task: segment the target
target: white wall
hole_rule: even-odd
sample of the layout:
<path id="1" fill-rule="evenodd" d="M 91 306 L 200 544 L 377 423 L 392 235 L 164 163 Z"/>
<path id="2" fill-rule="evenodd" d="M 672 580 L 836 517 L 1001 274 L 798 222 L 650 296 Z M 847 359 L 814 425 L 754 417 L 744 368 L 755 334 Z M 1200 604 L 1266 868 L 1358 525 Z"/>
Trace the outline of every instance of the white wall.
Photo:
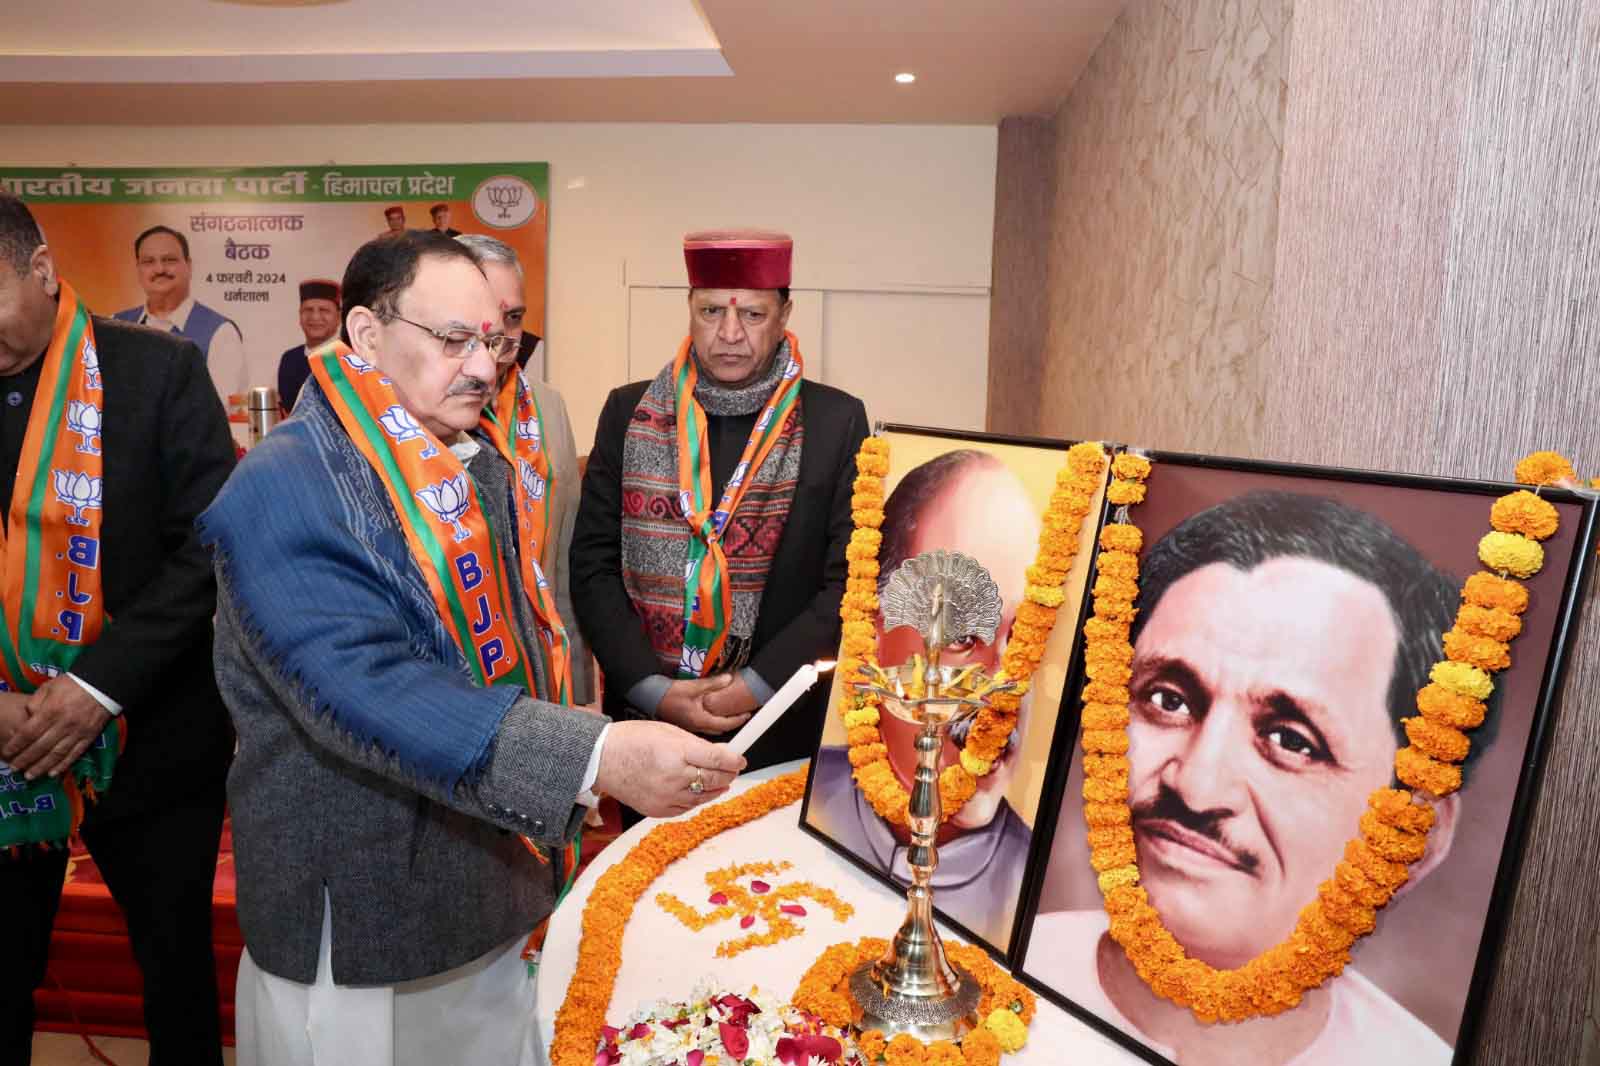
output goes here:
<path id="1" fill-rule="evenodd" d="M 991 127 L 824 125 L 563 124 L 480 125 L 209 127 L 8 127 L 4 131 L 5 162 L 14 165 L 243 165 L 522 160 L 551 163 L 551 240 L 547 347 L 551 381 L 564 393 L 583 452 L 608 389 L 628 380 L 630 293 L 684 284 L 680 237 L 688 230 L 734 225 L 781 228 L 794 235 L 796 299 L 822 301 L 794 320 L 819 322 L 822 335 L 800 339 L 827 379 L 862 395 L 873 418 L 982 429 L 986 399 L 987 334 L 997 131 Z M 649 328 L 660 337 L 631 337 L 632 346 L 658 345 L 660 363 L 670 359 L 683 332 L 649 315 Z"/>

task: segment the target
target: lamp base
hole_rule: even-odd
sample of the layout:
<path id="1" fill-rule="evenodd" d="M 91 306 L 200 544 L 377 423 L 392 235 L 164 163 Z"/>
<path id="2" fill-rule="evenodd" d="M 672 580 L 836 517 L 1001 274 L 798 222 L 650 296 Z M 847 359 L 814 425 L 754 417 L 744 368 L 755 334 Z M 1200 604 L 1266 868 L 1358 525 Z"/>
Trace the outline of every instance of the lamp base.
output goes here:
<path id="1" fill-rule="evenodd" d="M 912 996 L 895 993 L 881 974 L 882 960 L 875 960 L 859 967 L 850 977 L 850 991 L 863 1013 L 860 1024 L 861 1030 L 876 1029 L 889 1039 L 902 1033 L 909 1033 L 925 1043 L 940 1040 L 958 1042 L 965 1033 L 979 1024 L 976 1012 L 982 993 L 980 983 L 961 967 L 949 964 L 956 978 L 955 987 L 943 995 Z"/>

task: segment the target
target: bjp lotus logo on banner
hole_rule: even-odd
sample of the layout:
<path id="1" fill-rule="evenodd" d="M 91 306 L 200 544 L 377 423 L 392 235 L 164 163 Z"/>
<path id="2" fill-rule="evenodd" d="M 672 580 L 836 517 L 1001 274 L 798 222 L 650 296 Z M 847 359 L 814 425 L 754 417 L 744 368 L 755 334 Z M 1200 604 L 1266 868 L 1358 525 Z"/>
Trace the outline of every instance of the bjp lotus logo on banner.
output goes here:
<path id="1" fill-rule="evenodd" d="M 415 494 L 441 522 L 453 526 L 454 540 L 459 543 L 470 538 L 473 533 L 459 521 L 470 506 L 471 499 L 466 472 L 417 490 Z"/>
<path id="2" fill-rule="evenodd" d="M 475 215 L 483 224 L 496 229 L 512 229 L 522 226 L 532 219 L 539 205 L 539 199 L 534 188 L 529 182 L 518 176 L 502 174 L 488 178 L 478 184 L 472 196 L 471 204 Z"/>
<path id="3" fill-rule="evenodd" d="M 91 521 L 83 515 L 85 510 L 102 508 L 103 478 L 89 476 L 80 472 L 68 471 L 52 468 L 52 484 L 57 501 L 75 511 L 65 519 L 70 525 L 89 526 Z"/>
<path id="4" fill-rule="evenodd" d="M 432 441 L 422 427 L 401 405 L 396 404 L 388 407 L 378 418 L 382 427 L 393 439 L 397 445 L 416 440 L 424 441 L 424 445 L 418 456 L 419 459 L 429 459 L 439 454 Z"/>
<path id="5" fill-rule="evenodd" d="M 80 442 L 74 447 L 77 452 L 98 455 L 101 450 L 92 443 L 101 433 L 102 417 L 101 410 L 86 402 L 69 400 L 66 419 L 68 430 L 80 436 Z"/>

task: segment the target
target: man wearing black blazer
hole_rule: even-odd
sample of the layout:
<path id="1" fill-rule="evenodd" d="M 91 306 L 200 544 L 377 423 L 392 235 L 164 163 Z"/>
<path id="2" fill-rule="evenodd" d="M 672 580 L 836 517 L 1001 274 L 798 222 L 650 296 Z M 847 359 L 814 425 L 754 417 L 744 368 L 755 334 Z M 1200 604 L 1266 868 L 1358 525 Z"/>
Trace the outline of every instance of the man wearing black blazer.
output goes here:
<path id="1" fill-rule="evenodd" d="M 853 395 L 804 379 L 798 339 L 787 332 L 792 241 L 782 234 L 745 231 L 691 234 L 684 240 L 689 276 L 690 336 L 655 379 L 613 390 L 600 416 L 586 474 L 570 556 L 573 604 L 604 676 L 604 710 L 615 717 L 658 717 L 711 738 L 735 730 L 803 664 L 835 655 L 839 640 L 839 607 L 845 586 L 855 454 L 868 431 L 865 408 Z M 794 705 L 747 755 L 751 769 L 811 754 L 828 696 L 823 683 Z M 692 601 L 719 600 L 710 626 L 699 624 Z"/>
<path id="2" fill-rule="evenodd" d="M 88 807 L 80 832 L 128 923 L 130 940 L 144 977 L 144 1011 L 153 1065 L 221 1063 L 216 979 L 211 938 L 211 900 L 234 734 L 214 681 L 212 661 L 213 570 L 192 525 L 232 471 L 234 452 L 226 417 L 196 345 L 175 335 L 92 316 L 93 345 L 81 356 L 102 402 L 98 440 L 103 470 L 99 548 L 105 621 L 98 638 L 27 697 L 9 694 L 0 717 L 0 756 L 16 779 L 63 772 L 118 714 L 128 734 L 108 790 Z M 12 491 L 32 414 L 52 401 L 38 383 L 57 330 L 58 303 L 75 298 L 60 279 L 38 226 L 21 200 L 0 193 L 0 509 L 10 538 L 26 520 L 12 510 Z M 67 860 L 64 847 L 26 847 L 0 857 L 0 910 L 9 934 L 0 964 L 0 1062 L 28 1063 L 33 1020 L 32 993 L 43 981 L 52 923 L 60 900 Z"/>

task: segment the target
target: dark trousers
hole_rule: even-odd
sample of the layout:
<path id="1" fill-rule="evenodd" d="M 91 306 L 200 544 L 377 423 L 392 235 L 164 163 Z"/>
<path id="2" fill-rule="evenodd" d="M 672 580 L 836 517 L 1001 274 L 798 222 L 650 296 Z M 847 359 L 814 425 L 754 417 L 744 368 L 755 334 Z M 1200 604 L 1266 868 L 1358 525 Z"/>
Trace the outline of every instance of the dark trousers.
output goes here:
<path id="1" fill-rule="evenodd" d="M 96 824 L 92 816 L 83 826 L 83 840 L 126 919 L 131 946 L 143 976 L 144 1019 L 151 1040 L 149 1066 L 219 1066 L 222 1062 L 218 994 L 212 938 L 212 889 L 219 848 L 224 802 L 220 788 L 215 793 L 173 809 Z M 0 858 L 0 915 L 4 916 L 6 950 L 0 952 L 0 1066 L 26 1066 L 30 1062 L 34 1016 L 32 992 L 44 983 L 51 930 L 62 892 L 67 856 L 65 849 L 45 850 L 34 848 L 13 859 Z"/>

